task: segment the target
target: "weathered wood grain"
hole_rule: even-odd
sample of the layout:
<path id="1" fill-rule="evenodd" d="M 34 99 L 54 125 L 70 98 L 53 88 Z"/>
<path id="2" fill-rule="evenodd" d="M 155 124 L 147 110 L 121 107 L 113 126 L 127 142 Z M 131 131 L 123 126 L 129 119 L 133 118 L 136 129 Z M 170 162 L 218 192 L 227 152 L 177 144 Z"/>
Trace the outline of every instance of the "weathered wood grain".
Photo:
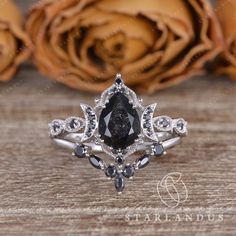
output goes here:
<path id="1" fill-rule="evenodd" d="M 165 114 L 175 117 L 183 116 L 189 123 L 189 136 L 184 140 L 183 144 L 168 152 L 166 156 L 155 161 L 136 175 L 132 181 L 127 181 L 127 186 L 123 195 L 117 196 L 112 182 L 106 179 L 102 173 L 93 169 L 87 161 L 74 158 L 66 151 L 57 148 L 51 144 L 47 134 L 47 123 L 56 117 L 65 118 L 72 114 L 80 114 L 79 102 L 93 104 L 93 96 L 75 91 L 48 80 L 39 75 L 31 65 L 25 65 L 15 79 L 9 83 L 0 85 L 0 128 L 1 132 L 0 141 L 0 235 L 148 235 L 224 235 L 235 235 L 236 229 L 236 101 L 236 83 L 225 78 L 206 77 L 193 79 L 174 88 L 168 89 L 150 97 L 144 96 L 145 102 L 150 103 L 157 100 L 160 114 Z M 166 206 L 161 202 L 157 192 L 157 183 L 167 174 L 172 172 L 180 172 L 189 194 L 187 201 L 173 209 Z M 162 222 L 155 222 L 155 214 L 162 216 Z M 197 214 L 204 215 L 204 221 L 196 221 Z M 214 222 L 207 219 L 209 215 L 215 215 Z M 31 1 L 18 1 L 23 6 Z M 192 221 L 185 219 L 187 215 L 193 216 Z M 170 221 L 164 221 L 166 215 L 170 216 Z M 223 220 L 217 220 L 219 216 L 223 216 Z M 178 221 L 178 215 L 184 220 Z"/>
<path id="2" fill-rule="evenodd" d="M 236 218 L 235 193 L 236 177 L 235 139 L 236 126 L 235 122 L 236 112 L 235 104 L 236 96 L 236 83 L 223 78 L 200 78 L 188 81 L 181 85 L 159 93 L 151 97 L 144 97 L 146 102 L 158 101 L 160 113 L 170 115 L 174 117 L 182 116 L 189 121 L 190 132 L 183 144 L 168 152 L 168 155 L 154 162 L 145 169 L 139 172 L 132 181 L 127 182 L 125 193 L 118 197 L 114 190 L 113 183 L 108 181 L 101 172 L 94 170 L 86 160 L 79 160 L 72 158 L 68 152 L 57 148 L 51 144 L 47 136 L 47 122 L 56 117 L 66 118 L 69 114 L 81 114 L 79 110 L 79 102 L 94 103 L 91 95 L 83 94 L 42 78 L 30 65 L 25 65 L 17 77 L 12 82 L 0 85 L 0 127 L 1 131 L 0 142 L 0 235 L 25 235 L 29 234 L 40 235 L 118 235 L 120 231 L 128 236 L 132 233 L 148 235 L 164 234 L 171 231 L 175 235 L 190 235 L 190 233 L 201 235 L 223 235 L 228 232 L 234 235 Z M 182 173 L 183 180 L 187 187 L 189 195 L 187 202 L 175 209 L 168 208 L 161 202 L 156 190 L 157 181 L 167 174 L 176 171 Z M 194 215 L 198 213 L 223 214 L 224 218 L 222 222 L 178 222 L 154 223 L 152 219 L 145 223 L 146 213 L 151 219 L 156 212 L 164 217 L 165 211 L 172 215 L 189 213 Z M 127 221 L 127 214 L 133 216 L 140 213 L 140 219 Z"/>

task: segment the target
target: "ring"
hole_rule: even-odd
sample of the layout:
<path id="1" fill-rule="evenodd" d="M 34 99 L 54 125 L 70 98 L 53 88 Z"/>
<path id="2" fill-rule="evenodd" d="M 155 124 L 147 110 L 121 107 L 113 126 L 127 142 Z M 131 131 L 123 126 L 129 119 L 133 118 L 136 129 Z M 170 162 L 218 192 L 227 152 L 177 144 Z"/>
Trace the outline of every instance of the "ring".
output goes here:
<path id="1" fill-rule="evenodd" d="M 166 154 L 166 150 L 180 143 L 182 137 L 187 136 L 187 122 L 182 118 L 173 119 L 163 115 L 154 117 L 154 113 L 157 103 L 145 106 L 144 107 L 142 99 L 138 98 L 134 91 L 127 87 L 124 83 L 120 74 L 117 74 L 113 85 L 104 91 L 99 99 L 95 99 L 95 107 L 84 104 L 80 104 L 82 110 L 85 118 L 74 116 L 64 120 L 60 119 L 53 120 L 49 125 L 49 134 L 54 143 L 61 147 L 71 149 L 75 157 L 88 159 L 92 166 L 103 171 L 108 178 L 114 180 L 115 186 L 118 193 L 122 192 L 125 186 L 125 179 L 131 179 L 137 171 L 147 166 L 151 160 Z M 102 157 L 98 154 L 102 152 Z M 134 158 L 137 154 L 139 158 Z"/>

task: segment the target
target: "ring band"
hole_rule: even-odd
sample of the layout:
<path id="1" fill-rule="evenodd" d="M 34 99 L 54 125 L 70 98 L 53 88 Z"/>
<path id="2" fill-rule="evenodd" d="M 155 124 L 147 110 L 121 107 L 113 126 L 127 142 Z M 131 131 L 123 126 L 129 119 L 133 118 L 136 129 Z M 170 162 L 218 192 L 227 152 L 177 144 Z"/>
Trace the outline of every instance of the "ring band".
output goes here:
<path id="1" fill-rule="evenodd" d="M 85 104 L 80 105 L 84 114 L 84 118 L 75 116 L 63 120 L 59 119 L 53 120 L 49 125 L 49 134 L 55 144 L 61 147 L 72 150 L 74 155 L 80 158 L 87 158 L 94 167 L 104 171 L 107 178 L 114 179 L 116 189 L 118 193 L 122 192 L 125 186 L 125 178 L 132 178 L 136 171 L 147 166 L 153 158 L 156 158 L 166 154 L 166 150 L 173 147 L 181 142 L 181 138 L 187 135 L 187 122 L 182 118 L 173 119 L 167 116 L 160 116 L 154 117 L 154 112 L 156 107 L 156 103 L 146 106 L 142 106 L 142 100 L 138 98 L 134 91 L 133 91 L 124 84 L 120 74 L 117 73 L 114 84 L 103 92 L 100 98 L 95 100 L 96 103 L 95 108 Z M 128 163 L 130 157 L 137 154 L 140 155 L 132 164 Z M 103 152 L 103 158 L 97 156 Z"/>

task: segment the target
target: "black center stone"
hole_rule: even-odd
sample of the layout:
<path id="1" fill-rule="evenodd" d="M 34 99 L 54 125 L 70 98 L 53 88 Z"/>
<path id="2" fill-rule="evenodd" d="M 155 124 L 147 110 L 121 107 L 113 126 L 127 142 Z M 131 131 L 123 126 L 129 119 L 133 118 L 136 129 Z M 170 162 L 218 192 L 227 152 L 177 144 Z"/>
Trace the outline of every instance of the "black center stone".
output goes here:
<path id="1" fill-rule="evenodd" d="M 99 120 L 99 133 L 104 141 L 107 145 L 112 147 L 115 149 L 124 149 L 134 143 L 140 133 L 140 121 L 138 113 L 129 102 L 129 99 L 123 94 L 117 91 L 110 99 L 106 106 L 102 111 Z"/>

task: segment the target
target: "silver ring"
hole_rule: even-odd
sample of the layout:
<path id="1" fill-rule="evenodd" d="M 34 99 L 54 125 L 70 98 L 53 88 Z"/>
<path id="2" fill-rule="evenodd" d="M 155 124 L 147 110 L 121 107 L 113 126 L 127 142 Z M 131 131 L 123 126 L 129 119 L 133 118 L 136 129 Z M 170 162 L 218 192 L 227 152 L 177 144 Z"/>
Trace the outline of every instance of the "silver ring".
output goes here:
<path id="1" fill-rule="evenodd" d="M 182 137 L 187 136 L 187 122 L 182 118 L 177 118 L 173 119 L 167 116 L 160 116 L 154 117 L 154 113 L 157 103 L 149 105 L 143 107 L 142 100 L 138 98 L 134 91 L 133 91 L 124 84 L 120 74 L 117 74 L 113 85 L 104 91 L 99 99 L 96 99 L 94 107 L 84 104 L 80 104 L 85 118 L 74 116 L 64 120 L 60 119 L 53 120 L 49 125 L 49 134 L 55 144 L 61 147 L 71 149 L 73 154 L 79 158 L 87 158 L 94 167 L 103 171 L 109 179 L 114 179 L 116 189 L 118 193 L 122 192 L 125 186 L 125 179 L 132 178 L 137 171 L 147 166 L 151 160 L 166 154 L 166 150 L 180 143 Z M 130 163 L 127 162 L 135 155 L 139 155 L 136 159 Z"/>

